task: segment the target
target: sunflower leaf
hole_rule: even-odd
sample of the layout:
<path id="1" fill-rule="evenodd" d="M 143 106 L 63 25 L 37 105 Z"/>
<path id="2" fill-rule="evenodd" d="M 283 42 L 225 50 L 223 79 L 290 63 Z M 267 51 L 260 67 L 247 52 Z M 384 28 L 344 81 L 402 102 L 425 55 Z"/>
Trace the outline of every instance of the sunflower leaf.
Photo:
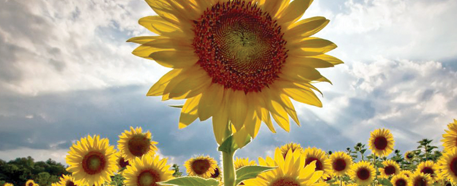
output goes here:
<path id="1" fill-rule="evenodd" d="M 238 149 L 235 145 L 234 141 L 233 140 L 233 135 L 230 136 L 222 142 L 222 144 L 218 147 L 218 151 L 229 153 L 231 153 L 237 150 Z"/>
<path id="2" fill-rule="evenodd" d="M 215 179 L 206 179 L 198 177 L 188 176 L 186 177 L 181 177 L 177 178 L 162 182 L 160 182 L 158 183 L 162 185 L 181 186 L 217 186 L 219 185 L 219 181 Z"/>
<path id="3" fill-rule="evenodd" d="M 240 168 L 237 170 L 236 171 L 236 185 L 237 185 L 243 181 L 249 179 L 257 177 L 257 175 L 263 172 L 268 171 L 275 169 L 276 169 L 276 167 L 260 166 L 247 166 Z"/>

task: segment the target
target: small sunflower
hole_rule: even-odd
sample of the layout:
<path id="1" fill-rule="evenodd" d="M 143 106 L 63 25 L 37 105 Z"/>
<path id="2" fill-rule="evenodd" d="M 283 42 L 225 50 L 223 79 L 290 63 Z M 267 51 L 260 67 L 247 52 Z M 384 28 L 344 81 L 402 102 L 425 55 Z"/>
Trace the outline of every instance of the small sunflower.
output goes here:
<path id="1" fill-rule="evenodd" d="M 314 37 L 309 37 L 322 30 L 330 21 L 322 16 L 299 20 L 311 4 L 312 0 L 279 1 L 275 0 L 203 0 L 181 1 L 159 0 L 145 0 L 159 16 L 149 16 L 140 19 L 138 23 L 159 36 L 134 37 L 127 41 L 142 44 L 133 51 L 134 55 L 155 61 L 161 65 L 172 69 L 153 85 L 147 94 L 149 96 L 162 96 L 162 100 L 178 100 L 187 99 L 181 111 L 179 128 L 185 128 L 199 118 L 202 122 L 212 117 L 214 134 L 218 145 L 223 142 L 229 123 L 236 127 L 234 137 L 239 146 L 243 146 L 247 137 L 256 137 L 262 120 L 271 131 L 275 132 L 271 117 L 286 131 L 290 130 L 289 116 L 299 125 L 299 120 L 290 98 L 302 103 L 320 107 L 322 103 L 314 92 L 319 90 L 311 83 L 330 82 L 315 69 L 331 67 L 344 62 L 325 53 L 335 49 L 336 45 L 330 41 Z"/>
<path id="2" fill-rule="evenodd" d="M 116 162 L 116 152 L 114 146 L 110 146 L 108 138 L 102 139 L 97 135 L 93 137 L 89 135 L 89 137 L 83 138 L 71 147 L 69 153 L 66 158 L 66 161 L 69 166 L 67 169 L 67 171 L 71 172 L 75 180 L 77 185 L 95 185 L 97 186 L 102 184 L 105 182 L 110 182 L 112 177 L 117 169 Z"/>
<path id="3" fill-rule="evenodd" d="M 314 185 L 321 177 L 324 171 L 316 171 L 316 161 L 312 162 L 305 166 L 305 159 L 302 154 L 297 151 L 293 152 L 290 149 L 285 158 L 283 157 L 280 149 L 276 148 L 274 156 L 274 159 L 268 157 L 265 159 L 259 157 L 259 165 L 264 166 L 277 167 L 276 169 L 259 174 L 256 178 L 244 181 L 245 186 L 305 186 Z"/>
<path id="4" fill-rule="evenodd" d="M 411 176 L 409 180 L 409 185 L 407 186 L 432 186 L 433 182 L 431 176 L 423 173 L 419 173 L 417 172 Z"/>
<path id="5" fill-rule="evenodd" d="M 126 131 L 119 136 L 120 138 L 118 142 L 118 148 L 126 160 L 132 160 L 136 157 L 140 157 L 144 155 L 153 156 L 157 150 L 158 150 L 156 146 L 157 142 L 151 140 L 151 133 L 148 131 L 144 133 L 142 132 L 142 128 L 140 127 L 135 128 L 131 127 L 130 126 L 130 131 Z"/>
<path id="6" fill-rule="evenodd" d="M 211 178 L 211 175 L 215 174 L 215 169 L 217 166 L 217 161 L 212 158 L 208 156 L 204 157 L 205 156 L 199 156 L 199 157 L 188 159 L 185 163 L 186 170 L 189 176 L 197 176 L 205 178 Z"/>
<path id="7" fill-rule="evenodd" d="M 401 170 L 399 174 L 402 174 L 409 178 L 410 177 L 414 174 L 409 170 Z"/>
<path id="8" fill-rule="evenodd" d="M 408 186 L 409 182 L 409 178 L 406 175 L 402 174 L 397 174 L 392 177 L 391 182 L 393 186 Z"/>
<path id="9" fill-rule="evenodd" d="M 280 148 L 284 158 L 285 158 L 287 153 L 291 148 L 292 152 L 293 152 L 297 150 L 303 153 L 304 151 L 302 147 L 301 148 L 300 144 L 293 143 L 289 143 L 284 145 Z"/>
<path id="10" fill-rule="evenodd" d="M 222 180 L 222 174 L 221 170 L 219 166 L 217 166 L 214 170 L 214 171 L 213 175 L 212 173 L 210 177 L 214 179 L 216 179 L 220 181 Z"/>
<path id="11" fill-rule="evenodd" d="M 343 176 L 347 173 L 351 166 L 353 162 L 352 163 L 352 159 L 347 153 L 343 152 L 334 152 L 330 157 L 332 167 L 334 175 L 337 176 Z"/>
<path id="12" fill-rule="evenodd" d="M 129 161 L 125 159 L 119 151 L 116 156 L 117 156 L 116 165 L 117 163 L 118 169 L 119 170 L 124 170 L 128 165 L 129 167 Z"/>
<path id="13" fill-rule="evenodd" d="M 393 136 L 389 130 L 387 129 L 378 129 L 372 132 L 371 133 L 370 138 L 368 143 L 369 147 L 372 151 L 372 153 L 379 157 L 383 156 L 387 156 L 393 151 L 394 147 L 394 141 Z"/>
<path id="14" fill-rule="evenodd" d="M 34 186 L 39 185 L 35 183 L 34 180 L 29 180 L 31 179 L 27 180 L 25 186 Z"/>
<path id="15" fill-rule="evenodd" d="M 415 155 L 414 152 L 411 151 L 407 151 L 404 155 L 405 160 L 409 161 L 410 163 L 412 161 Z"/>
<path id="16" fill-rule="evenodd" d="M 61 176 L 60 180 L 57 185 L 60 186 L 77 186 L 77 184 L 75 182 L 74 178 L 70 175 L 62 175 L 62 178 Z"/>
<path id="17" fill-rule="evenodd" d="M 153 156 L 143 156 L 139 159 L 138 157 L 131 161 L 131 165 L 127 167 L 123 174 L 125 178 L 124 182 L 126 186 L 157 186 L 157 182 L 161 182 L 166 181 L 173 178 L 172 173 L 173 175 L 173 170 L 170 170 L 171 165 L 167 165 L 167 159 L 159 159 L 158 154 Z"/>
<path id="18" fill-rule="evenodd" d="M 5 183 L 4 186 L 15 186 L 11 183 Z"/>
<path id="19" fill-rule="evenodd" d="M 381 172 L 380 178 L 390 178 L 388 177 L 393 176 L 400 173 L 400 167 L 397 162 L 396 162 L 392 160 L 387 160 L 382 163 L 383 164 L 383 168 L 379 168 L 380 174 Z"/>
<path id="20" fill-rule="evenodd" d="M 457 184 L 457 148 L 453 148 L 453 149 L 447 151 L 443 154 L 438 163 L 440 171 L 440 174 L 445 178 L 451 181 L 452 183 Z"/>
<path id="21" fill-rule="evenodd" d="M 449 150 L 453 148 L 457 147 L 457 121 L 455 118 L 454 121 L 455 122 L 447 124 L 448 130 L 444 130 L 447 132 L 441 136 L 444 138 L 441 141 L 443 142 L 443 146 L 445 150 Z"/>
<path id="22" fill-rule="evenodd" d="M 247 166 L 257 165 L 255 161 L 254 160 L 250 161 L 249 162 L 249 158 L 240 158 L 236 157 L 235 160 L 234 164 L 235 170 L 239 170 L 237 169 Z"/>
<path id="23" fill-rule="evenodd" d="M 362 185 L 366 185 L 371 184 L 375 177 L 376 173 L 376 171 L 373 165 L 368 162 L 364 161 L 360 161 L 360 162 L 353 164 L 349 173 L 349 175 L 353 181 L 354 180 L 357 184 Z"/>
<path id="24" fill-rule="evenodd" d="M 421 162 L 417 167 L 415 173 L 423 173 L 429 175 L 433 182 L 437 180 L 438 170 L 439 167 L 432 161 L 424 161 L 426 162 Z"/>
<path id="25" fill-rule="evenodd" d="M 323 172 L 322 179 L 326 179 L 333 173 L 332 168 L 331 160 L 328 157 L 325 151 L 322 150 L 314 147 L 313 148 L 307 147 L 309 148 L 305 149 L 303 155 L 305 159 L 305 165 L 307 165 L 312 162 L 316 160 L 316 171 L 322 170 Z"/>

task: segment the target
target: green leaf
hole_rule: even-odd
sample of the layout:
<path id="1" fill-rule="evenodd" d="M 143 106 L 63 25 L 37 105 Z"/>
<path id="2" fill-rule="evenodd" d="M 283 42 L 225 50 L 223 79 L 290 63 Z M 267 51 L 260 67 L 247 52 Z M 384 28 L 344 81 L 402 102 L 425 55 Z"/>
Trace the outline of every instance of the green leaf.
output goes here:
<path id="1" fill-rule="evenodd" d="M 233 142 L 233 136 L 228 137 L 226 140 L 225 139 L 222 143 L 218 148 L 218 151 L 229 153 L 234 152 L 236 150 Z"/>
<path id="2" fill-rule="evenodd" d="M 183 105 L 169 105 L 170 107 L 177 108 L 183 108 Z"/>
<path id="3" fill-rule="evenodd" d="M 218 186 L 220 182 L 215 179 L 206 179 L 198 177 L 193 177 L 187 176 L 189 177 L 181 177 L 177 178 L 162 182 L 160 182 L 158 183 L 164 185 L 183 186 Z"/>
<path id="4" fill-rule="evenodd" d="M 263 172 L 271 170 L 276 169 L 276 167 L 260 166 L 246 166 L 236 170 L 236 185 L 237 185 L 241 182 L 248 179 L 254 178 L 259 174 Z"/>

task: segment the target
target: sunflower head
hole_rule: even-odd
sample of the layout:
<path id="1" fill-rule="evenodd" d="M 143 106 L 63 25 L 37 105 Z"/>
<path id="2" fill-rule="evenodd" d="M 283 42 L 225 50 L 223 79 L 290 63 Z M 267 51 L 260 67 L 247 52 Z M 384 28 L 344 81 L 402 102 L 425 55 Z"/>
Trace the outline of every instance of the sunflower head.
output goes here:
<path id="1" fill-rule="evenodd" d="M 357 184 L 362 185 L 366 185 L 371 184 L 375 177 L 376 173 L 376 171 L 373 165 L 368 162 L 364 161 L 361 161 L 352 165 L 349 175 L 353 181 L 354 180 Z"/>
<path id="2" fill-rule="evenodd" d="M 125 179 L 124 183 L 128 186 L 158 186 L 157 182 L 161 182 L 166 181 L 173 178 L 172 173 L 173 175 L 173 170 L 169 170 L 171 166 L 167 164 L 167 159 L 160 159 L 158 155 L 152 156 L 143 156 L 139 159 L 138 157 L 131 161 L 131 165 L 127 167 L 123 173 Z"/>
<path id="3" fill-rule="evenodd" d="M 412 161 L 415 155 L 414 152 L 410 151 L 407 151 L 404 155 L 405 160 L 410 161 Z"/>
<path id="4" fill-rule="evenodd" d="M 222 180 L 222 174 L 221 170 L 219 166 L 218 166 L 214 169 L 214 173 L 212 175 L 211 173 L 211 178 L 219 180 Z"/>
<path id="5" fill-rule="evenodd" d="M 394 175 L 391 180 L 390 179 L 392 185 L 395 186 L 408 186 L 409 182 L 409 178 L 406 175 L 402 174 L 396 174 L 398 175 Z"/>
<path id="6" fill-rule="evenodd" d="M 429 175 L 433 182 L 437 180 L 438 171 L 439 167 L 432 161 L 424 161 L 426 162 L 422 162 L 417 166 L 415 174 L 416 173 L 421 173 Z"/>
<path id="7" fill-rule="evenodd" d="M 387 160 L 382 163 L 383 167 L 384 168 L 379 168 L 379 170 L 381 174 L 380 178 L 388 178 L 397 174 L 400 173 L 400 167 L 397 162 L 396 162 L 392 160 Z"/>
<path id="8" fill-rule="evenodd" d="M 334 152 L 330 157 L 331 164 L 333 172 L 335 175 L 336 176 L 343 176 L 347 173 L 351 166 L 353 162 L 352 163 L 352 159 L 347 153 L 343 152 Z"/>
<path id="9" fill-rule="evenodd" d="M 36 186 L 36 182 L 35 184 L 34 180 L 29 179 L 28 181 L 27 179 L 25 186 Z"/>
<path id="10" fill-rule="evenodd" d="M 432 186 L 433 182 L 431 177 L 430 176 L 430 175 L 418 172 L 416 172 L 411 176 L 409 182 L 410 180 L 409 186 Z"/>
<path id="11" fill-rule="evenodd" d="M 62 177 L 61 177 L 59 182 L 58 183 L 59 186 L 77 186 L 77 184 L 75 182 L 74 178 L 70 175 L 62 175 Z"/>
<path id="12" fill-rule="evenodd" d="M 5 183 L 4 186 L 15 186 L 11 183 Z"/>
<path id="13" fill-rule="evenodd" d="M 457 147 L 457 120 L 455 119 L 454 118 L 454 122 L 447 125 L 448 129 L 447 129 L 445 134 L 443 134 L 443 138 L 441 141 L 443 142 L 443 146 L 445 150 L 449 150 L 453 148 Z"/>
<path id="14" fill-rule="evenodd" d="M 243 167 L 248 166 L 257 165 L 257 163 L 253 160 L 249 161 L 249 158 L 240 158 L 236 157 L 235 160 L 234 164 L 235 170 L 237 170 Z"/>
<path id="15" fill-rule="evenodd" d="M 298 118 L 290 98 L 303 103 L 321 107 L 322 104 L 313 91 L 319 91 L 310 83 L 319 82 L 331 82 L 318 72 L 315 68 L 326 68 L 342 63 L 342 61 L 325 53 L 334 49 L 336 45 L 330 41 L 314 37 L 310 37 L 325 27 L 330 21 L 323 17 L 315 17 L 298 21 L 311 4 L 313 0 L 276 1 L 272 0 L 201 0 L 187 1 L 145 0 L 159 16 L 150 16 L 140 19 L 139 23 L 158 36 L 135 37 L 127 41 L 141 44 L 132 54 L 145 58 L 154 60 L 161 65 L 172 69 L 159 80 L 148 92 L 147 96 L 162 96 L 163 100 L 176 99 L 187 99 L 182 109 L 179 124 L 180 129 L 188 126 L 198 118 L 202 121 L 213 117 L 213 127 L 217 143 L 221 144 L 229 125 L 233 125 L 236 129 L 234 133 L 241 133 L 235 137 L 239 146 L 244 145 L 242 141 L 248 137 L 256 137 L 262 120 L 275 133 L 271 118 L 286 131 L 290 130 L 289 116 L 299 125 Z"/>
<path id="16" fill-rule="evenodd" d="M 89 135 L 88 137 L 83 138 L 71 147 L 69 153 L 66 158 L 66 161 L 69 166 L 66 171 L 70 171 L 75 179 L 77 185 L 95 185 L 97 186 L 102 184 L 105 182 L 111 182 L 111 177 L 117 169 L 116 162 L 116 152 L 113 146 L 109 146 L 109 140 L 105 138 L 102 139 L 97 135 L 93 137 Z"/>
<path id="17" fill-rule="evenodd" d="M 126 158 L 122 156 L 122 153 L 118 152 L 116 155 L 117 158 L 116 163 L 118 167 L 118 170 L 122 171 L 123 170 L 128 166 L 129 166 L 129 162 Z"/>
<path id="18" fill-rule="evenodd" d="M 439 160 L 438 163 L 438 167 L 440 171 L 440 175 L 444 178 L 450 180 L 453 184 L 457 184 L 457 148 L 452 148 L 454 149 L 448 150 L 446 151 Z"/>
<path id="19" fill-rule="evenodd" d="M 304 186 L 318 184 L 316 183 L 321 177 L 324 171 L 316 171 L 316 160 L 305 166 L 305 159 L 303 155 L 297 151 L 292 152 L 290 149 L 285 158 L 283 157 L 280 149 L 276 147 L 274 159 L 269 157 L 265 159 L 259 157 L 259 165 L 264 166 L 277 167 L 276 169 L 259 174 L 256 178 L 244 181 L 245 186 Z"/>
<path id="20" fill-rule="evenodd" d="M 151 133 L 148 131 L 143 133 L 141 127 L 137 127 L 137 128 L 130 127 L 130 131 L 126 131 L 119 136 L 120 138 L 118 142 L 118 148 L 120 151 L 123 157 L 128 161 L 128 160 L 132 160 L 136 157 L 140 157 L 144 155 L 148 155 L 150 156 L 154 155 L 157 150 L 158 150 L 156 146 L 154 146 L 158 143 L 154 141 L 152 141 Z"/>
<path id="21" fill-rule="evenodd" d="M 292 150 L 292 152 L 296 151 L 300 151 L 302 153 L 304 152 L 303 148 L 299 145 L 301 144 L 291 143 L 287 143 L 289 144 L 286 144 L 282 146 L 281 145 L 280 151 L 281 149 L 281 154 L 282 152 L 284 159 L 286 156 L 288 151 L 291 150 Z"/>
<path id="22" fill-rule="evenodd" d="M 215 170 L 217 167 L 217 161 L 212 158 L 208 156 L 197 156 L 199 157 L 192 158 L 186 161 L 185 164 L 186 170 L 189 176 L 197 176 L 205 178 L 211 178 L 212 175 L 215 175 Z"/>
<path id="23" fill-rule="evenodd" d="M 323 174 L 322 178 L 326 180 L 329 176 L 333 174 L 332 165 L 331 166 L 331 161 L 328 157 L 325 151 L 322 150 L 314 147 L 312 148 L 308 147 L 308 148 L 304 150 L 303 156 L 305 157 L 305 165 L 307 165 L 314 161 L 316 162 L 316 171 L 323 170 Z"/>
<path id="24" fill-rule="evenodd" d="M 389 130 L 387 129 L 378 129 L 372 132 L 371 133 L 370 138 L 368 143 L 369 147 L 376 156 L 387 156 L 393 151 L 394 145 L 394 141 L 393 136 Z"/>

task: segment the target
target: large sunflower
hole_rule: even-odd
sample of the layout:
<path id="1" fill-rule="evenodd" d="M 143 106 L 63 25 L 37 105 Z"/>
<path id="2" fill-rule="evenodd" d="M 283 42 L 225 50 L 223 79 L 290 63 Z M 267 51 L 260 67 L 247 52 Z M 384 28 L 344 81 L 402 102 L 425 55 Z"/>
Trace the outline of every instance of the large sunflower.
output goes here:
<path id="1" fill-rule="evenodd" d="M 443 146 L 445 150 L 449 150 L 453 148 L 457 147 L 457 120 L 454 119 L 454 122 L 447 125 L 448 129 L 449 130 L 445 130 L 446 132 L 447 133 L 443 134 L 443 138 L 441 141 L 443 142 Z"/>
<path id="2" fill-rule="evenodd" d="M 293 186 L 307 186 L 315 184 L 321 177 L 323 173 L 322 171 L 316 171 L 316 165 L 315 161 L 305 166 L 305 159 L 302 154 L 297 151 L 293 152 L 291 150 L 287 153 L 286 158 L 283 157 L 280 149 L 276 148 L 274 156 L 274 159 L 268 157 L 265 159 L 259 157 L 259 165 L 264 166 L 277 167 L 276 169 L 259 174 L 256 178 L 243 181 L 246 186 L 284 186 L 288 185 Z"/>
<path id="3" fill-rule="evenodd" d="M 118 142 L 118 148 L 123 156 L 127 161 L 132 160 L 136 157 L 140 157 L 144 155 L 148 155 L 150 156 L 154 155 L 157 150 L 158 150 L 156 146 L 154 146 L 158 143 L 154 141 L 152 141 L 151 133 L 148 131 L 144 133 L 142 132 L 142 128 L 140 127 L 135 128 L 131 127 L 130 126 L 130 131 L 126 131 L 119 136 L 120 138 Z"/>
<path id="4" fill-rule="evenodd" d="M 173 175 L 173 170 L 170 170 L 171 165 L 167 165 L 167 159 L 159 159 L 158 154 L 153 156 L 143 156 L 139 159 L 138 157 L 131 161 L 131 165 L 127 167 L 125 171 L 123 172 L 123 176 L 126 178 L 124 182 L 126 186 L 158 186 L 157 182 L 161 182 L 166 181 L 173 178 L 172 173 Z"/>
<path id="5" fill-rule="evenodd" d="M 189 176 L 197 176 L 205 178 L 211 178 L 211 176 L 215 174 L 215 170 L 217 167 L 217 161 L 212 158 L 208 156 L 204 157 L 205 156 L 201 156 L 193 158 L 192 158 L 186 161 L 185 164 L 186 170 Z"/>
<path id="6" fill-rule="evenodd" d="M 396 162 L 392 160 L 387 160 L 382 163 L 383 167 L 384 168 L 379 168 L 380 174 L 380 178 L 390 178 L 388 177 L 393 176 L 400 173 L 400 167 L 397 162 Z"/>
<path id="7" fill-rule="evenodd" d="M 352 159 L 347 153 L 343 152 L 336 152 L 332 154 L 331 153 L 330 159 L 333 171 L 333 172 L 335 175 L 336 176 L 343 176 L 347 173 L 351 166 L 353 162 Z"/>
<path id="8" fill-rule="evenodd" d="M 369 147 L 376 156 L 387 156 L 393 151 L 394 145 L 394 141 L 393 136 L 389 130 L 387 129 L 378 129 L 372 132 L 371 133 L 370 138 L 368 143 Z"/>
<path id="9" fill-rule="evenodd" d="M 75 180 L 77 185 L 101 185 L 105 182 L 111 182 L 111 177 L 117 169 L 116 162 L 116 152 L 113 146 L 109 146 L 109 140 L 105 138 L 102 139 L 97 135 L 93 137 L 89 135 L 88 137 L 83 138 L 71 147 L 70 148 L 69 155 L 66 156 L 66 161 L 69 166 L 67 169 L 67 171 L 71 172 Z"/>
<path id="10" fill-rule="evenodd" d="M 249 161 L 249 158 L 240 158 L 236 157 L 235 159 L 234 166 L 235 170 L 239 170 L 237 169 L 247 166 L 257 165 L 255 161 L 253 160 Z"/>
<path id="11" fill-rule="evenodd" d="M 408 186 L 409 180 L 409 179 L 406 175 L 402 174 L 398 174 L 398 175 L 393 176 L 391 180 L 392 185 L 395 186 Z"/>
<path id="12" fill-rule="evenodd" d="M 424 161 L 426 162 L 421 162 L 417 167 L 415 173 L 423 173 L 429 175 L 433 182 L 438 180 L 438 171 L 439 167 L 432 161 Z"/>
<path id="13" fill-rule="evenodd" d="M 440 173 L 444 178 L 450 180 L 453 184 L 457 184 L 457 148 L 454 148 L 450 150 L 447 150 L 439 160 L 438 165 L 439 165 Z"/>
<path id="14" fill-rule="evenodd" d="M 327 68 L 343 62 L 325 53 L 337 47 L 333 42 L 311 36 L 325 27 L 330 21 L 323 17 L 314 17 L 298 21 L 312 2 L 311 0 L 234 0 L 145 0 L 158 15 L 141 18 L 138 23 L 159 36 L 147 36 L 131 38 L 127 41 L 141 44 L 132 54 L 154 60 L 161 65 L 172 69 L 159 80 L 148 92 L 147 96 L 162 96 L 163 100 L 176 99 L 187 99 L 182 109 L 178 128 L 184 128 L 197 119 L 206 120 L 213 116 L 213 127 L 216 140 L 220 145 L 223 140 L 230 120 L 236 130 L 230 132 L 241 134 L 235 136 L 236 142 L 241 146 L 248 136 L 256 137 L 262 120 L 275 133 L 271 117 L 286 131 L 290 131 L 289 116 L 299 125 L 298 118 L 290 98 L 300 102 L 320 107 L 323 106 L 313 90 L 319 91 L 310 83 L 319 82 L 330 82 L 318 72 L 315 68 Z"/>
<path id="15" fill-rule="evenodd" d="M 409 180 L 409 185 L 407 186 L 432 186 L 433 182 L 431 176 L 427 174 L 416 172 L 411 176 Z"/>
<path id="16" fill-rule="evenodd" d="M 376 173 L 376 171 L 373 165 L 368 162 L 365 161 L 361 161 L 352 165 L 349 175 L 353 181 L 354 180 L 358 185 L 366 185 L 371 184 L 375 177 Z"/>
<path id="17" fill-rule="evenodd" d="M 316 170 L 318 171 L 322 170 L 323 172 L 322 179 L 327 179 L 333 172 L 331 162 L 326 153 L 322 150 L 314 147 L 313 148 L 307 147 L 309 148 L 305 149 L 303 155 L 305 159 L 305 164 L 307 165 L 312 162 L 316 160 Z"/>

